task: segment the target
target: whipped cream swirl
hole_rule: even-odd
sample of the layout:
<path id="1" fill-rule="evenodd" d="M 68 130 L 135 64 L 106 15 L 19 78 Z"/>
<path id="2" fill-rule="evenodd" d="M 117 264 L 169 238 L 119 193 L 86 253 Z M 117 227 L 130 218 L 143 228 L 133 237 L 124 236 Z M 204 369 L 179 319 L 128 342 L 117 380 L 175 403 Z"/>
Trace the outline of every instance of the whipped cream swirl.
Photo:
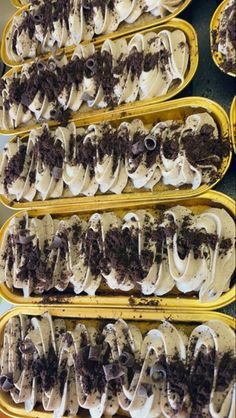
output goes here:
<path id="1" fill-rule="evenodd" d="M 164 211 L 155 210 L 155 215 L 145 210 L 125 214 L 122 220 L 112 212 L 100 214 L 94 213 L 87 222 L 75 215 L 68 219 L 59 219 L 46 215 L 42 218 L 29 218 L 27 213 L 11 220 L 3 236 L 0 252 L 0 276 L 10 290 L 21 289 L 25 297 L 35 294 L 42 294 L 65 292 L 71 289 L 76 294 L 94 295 L 104 282 L 108 288 L 122 292 L 135 291 L 140 295 L 164 295 L 172 291 L 175 286 L 181 293 L 197 292 L 201 302 L 215 301 L 230 288 L 230 283 L 235 267 L 235 224 L 233 219 L 224 209 L 210 208 L 195 214 L 187 207 L 176 206 Z"/>
<path id="2" fill-rule="evenodd" d="M 223 159 L 229 152 L 229 141 L 223 139 L 214 120 L 207 112 L 189 115 L 184 122 L 169 120 L 156 123 L 152 129 L 146 127 L 141 120 L 136 119 L 129 123 L 124 121 L 117 128 L 107 123 L 91 125 L 87 128 L 77 128 L 73 122 L 66 127 L 60 127 L 52 131 L 46 125 L 39 129 L 31 131 L 27 142 L 19 137 L 15 142 L 9 142 L 5 147 L 3 153 L 0 157 L 0 193 L 6 195 L 9 200 L 24 201 L 31 201 L 70 197 L 83 195 L 88 196 L 93 196 L 98 193 L 112 193 L 119 194 L 140 189 L 152 190 L 156 191 L 160 183 L 176 188 L 191 186 L 194 191 L 204 184 L 209 184 L 218 178 Z"/>
<path id="3" fill-rule="evenodd" d="M 32 64 L 25 64 L 20 71 L 13 70 L 12 74 L 0 80 L 0 127 L 7 130 L 46 120 L 53 120 L 64 121 L 69 118 L 71 112 L 82 112 L 91 108 L 98 108 L 115 107 L 123 103 L 130 103 L 140 100 L 156 98 L 164 95 L 182 84 L 189 64 L 189 48 L 185 34 L 182 30 L 177 29 L 172 31 L 163 30 L 158 33 L 150 32 L 144 35 L 137 33 L 128 41 L 124 38 L 113 40 L 107 40 L 102 44 L 101 49 L 95 50 L 94 44 L 81 45 L 77 47 L 70 59 L 64 55 L 57 55 L 47 61 L 39 61 Z"/>
<path id="4" fill-rule="evenodd" d="M 236 76 L 236 38 L 235 34 L 236 20 L 236 0 L 229 0 L 226 5 L 224 9 L 220 18 L 219 25 L 218 33 L 214 29 L 212 34 L 213 38 L 213 50 L 219 52 L 222 56 L 222 60 L 219 65 L 222 70 L 227 73 L 232 73 Z M 218 42 L 215 41 L 218 34 L 218 41 Z"/>
<path id="5" fill-rule="evenodd" d="M 36 407 L 36 403 L 41 404 L 44 410 L 53 412 L 53 418 L 61 418 L 66 415 L 71 417 L 83 410 L 87 410 L 92 418 L 99 418 L 103 416 L 114 416 L 119 408 L 133 418 L 146 417 L 188 418 L 195 415 L 210 418 L 233 418 L 235 413 L 235 382 L 234 377 L 235 361 L 235 335 L 232 329 L 219 320 L 211 320 L 196 327 L 189 337 L 178 327 L 166 322 L 142 334 L 138 326 L 120 319 L 113 323 L 108 323 L 99 329 L 79 323 L 69 329 L 62 318 L 53 318 L 47 313 L 40 317 L 16 316 L 11 318 L 6 325 L 1 353 L 1 367 L 0 384 L 1 390 L 9 393 L 15 403 L 24 405 L 26 411 L 31 412 Z"/>
<path id="6" fill-rule="evenodd" d="M 37 0 L 31 2 L 28 10 L 23 11 L 21 15 L 15 16 L 9 29 L 6 36 L 6 46 L 7 54 L 10 60 L 19 63 L 28 58 L 34 58 L 58 48 L 70 47 L 92 39 L 100 35 L 115 32 L 123 21 L 128 27 L 141 19 L 142 23 L 148 22 L 151 16 L 158 18 L 162 18 L 174 12 L 183 4 L 183 0 L 88 0 L 84 1 L 80 0 Z"/>

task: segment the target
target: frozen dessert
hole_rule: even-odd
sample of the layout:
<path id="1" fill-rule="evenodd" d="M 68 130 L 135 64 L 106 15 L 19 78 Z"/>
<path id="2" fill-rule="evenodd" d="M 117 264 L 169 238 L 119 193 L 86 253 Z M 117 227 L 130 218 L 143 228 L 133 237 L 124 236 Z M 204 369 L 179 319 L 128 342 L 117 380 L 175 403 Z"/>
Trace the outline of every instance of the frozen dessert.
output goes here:
<path id="1" fill-rule="evenodd" d="M 185 187 L 190 187 L 195 190 L 203 184 L 211 184 L 220 176 L 219 172 L 223 160 L 229 153 L 229 141 L 223 139 L 213 118 L 208 112 L 189 115 L 184 121 L 168 120 L 155 123 L 152 128 L 145 126 L 141 120 L 136 119 L 131 122 L 124 122 L 115 127 L 108 123 L 91 125 L 86 128 L 76 127 L 74 123 L 52 130 L 46 125 L 31 131 L 27 142 L 21 138 L 7 144 L 0 159 L 0 193 L 6 195 L 9 200 L 22 201 L 31 201 L 73 197 L 82 195 L 93 196 L 98 193 L 114 193 L 119 194 L 140 189 L 155 190 L 160 183 L 176 188 Z"/>
<path id="2" fill-rule="evenodd" d="M 219 52 L 221 55 L 220 63 L 219 64 L 222 70 L 227 73 L 232 73 L 236 75 L 236 0 L 229 0 L 226 5 L 222 13 L 220 18 L 218 32 L 214 29 L 212 33 L 213 39 L 213 52 Z"/>
<path id="3" fill-rule="evenodd" d="M 13 402 L 24 408 L 29 413 L 40 405 L 45 411 L 51 411 L 54 418 L 73 417 L 85 410 L 94 418 L 105 416 L 114 416 L 119 410 L 134 418 L 145 417 L 187 418 L 194 417 L 221 418 L 234 418 L 235 412 L 235 334 L 231 328 L 220 320 L 213 319 L 194 328 L 189 337 L 181 328 L 181 325 L 175 326 L 166 321 L 146 331 L 141 331 L 138 325 L 120 319 L 113 323 L 102 322 L 99 327 L 89 326 L 79 322 L 70 329 L 64 319 L 52 317 L 47 313 L 41 316 L 33 317 L 22 315 L 12 317 L 5 326 L 1 355 L 1 365 L 0 386 L 2 391 L 10 395 Z"/>
<path id="4" fill-rule="evenodd" d="M 133 292 L 139 296 L 144 295 L 164 296 L 177 288 L 180 293 L 196 292 L 201 302 L 215 301 L 230 288 L 231 279 L 235 269 L 235 222 L 225 209 L 211 208 L 194 212 L 189 207 L 175 206 L 169 209 L 150 211 L 142 209 L 124 214 L 123 218 L 119 217 L 113 212 L 95 213 L 87 220 L 76 215 L 66 218 L 53 217 L 48 214 L 42 217 L 29 217 L 27 213 L 12 218 L 3 234 L 0 250 L 0 278 L 11 291 L 21 290 L 25 298 L 31 295 L 57 295 L 62 292 L 66 294 L 89 295 L 104 294 L 104 287 L 118 291 L 118 294 Z"/>
<path id="5" fill-rule="evenodd" d="M 13 19 L 6 36 L 6 50 L 9 59 L 17 63 L 21 63 L 24 59 L 36 57 L 59 48 L 70 47 L 92 39 L 100 35 L 116 32 L 122 22 L 126 23 L 126 27 L 139 22 L 141 17 L 142 23 L 148 22 L 150 17 L 158 22 L 158 18 L 162 18 L 174 12 L 183 4 L 183 0 L 49 0 L 32 0 L 28 9 L 17 15 Z"/>
<path id="6" fill-rule="evenodd" d="M 185 34 L 182 30 L 176 29 L 172 31 L 163 30 L 158 33 L 154 32 L 149 32 L 145 34 L 137 33 L 128 41 L 123 37 L 113 41 L 105 40 L 100 49 L 95 49 L 94 44 L 79 45 L 70 58 L 64 54 L 56 55 L 46 61 L 38 61 L 31 64 L 26 64 L 19 70 L 13 69 L 11 74 L 0 80 L 0 128 L 6 130 L 50 120 L 56 120 L 64 123 L 73 116 L 72 112 L 82 112 L 91 108 L 113 108 L 121 104 L 159 97 L 180 86 L 184 81 L 189 62 L 189 48 Z"/>

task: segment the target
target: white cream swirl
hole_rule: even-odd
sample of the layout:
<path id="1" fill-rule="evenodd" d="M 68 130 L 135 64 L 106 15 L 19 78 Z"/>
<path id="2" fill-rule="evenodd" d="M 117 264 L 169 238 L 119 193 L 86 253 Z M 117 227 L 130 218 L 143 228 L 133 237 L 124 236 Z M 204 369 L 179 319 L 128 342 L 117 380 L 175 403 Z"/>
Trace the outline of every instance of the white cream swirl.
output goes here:
<path id="1" fill-rule="evenodd" d="M 68 219 L 59 219 L 46 215 L 42 218 L 31 218 L 26 214 L 12 219 L 3 236 L 0 252 L 0 266 L 1 278 L 11 290 L 22 289 L 25 297 L 35 294 L 44 294 L 51 290 L 65 292 L 71 289 L 76 294 L 86 293 L 94 296 L 104 280 L 109 288 L 125 292 L 139 288 L 139 295 L 166 295 L 176 286 L 181 293 L 197 292 L 201 302 L 215 301 L 230 288 L 230 283 L 235 267 L 235 224 L 233 218 L 223 209 L 209 208 L 194 215 L 190 208 L 177 206 L 164 211 L 156 211 L 155 215 L 145 210 L 127 213 L 121 220 L 115 213 L 92 214 L 88 222 L 75 215 Z"/>
<path id="2" fill-rule="evenodd" d="M 163 30 L 158 33 L 150 31 L 147 35 L 135 34 L 128 43 L 124 37 L 113 41 L 109 40 L 104 41 L 100 50 L 95 50 L 94 44 L 79 45 L 70 59 L 64 55 L 52 57 L 47 62 L 41 61 L 31 64 L 25 64 L 20 71 L 15 71 L 0 82 L 0 128 L 5 129 L 12 129 L 32 123 L 47 120 L 60 120 L 65 117 L 64 112 L 74 112 L 87 110 L 85 104 L 90 108 L 103 108 L 136 101 L 139 97 L 149 99 L 165 95 L 169 91 L 176 88 L 182 84 L 188 68 L 189 60 L 189 48 L 185 33 L 181 30 L 177 29 L 172 31 Z"/>
<path id="3" fill-rule="evenodd" d="M 58 48 L 69 47 L 73 45 L 77 45 L 84 41 L 92 40 L 96 36 L 111 33 L 116 31 L 122 22 L 129 26 L 141 19 L 148 21 L 152 15 L 158 18 L 162 18 L 174 12 L 183 4 L 183 0 L 114 0 L 108 1 L 88 0 L 84 2 L 81 0 L 60 0 L 60 2 L 55 0 L 40 0 L 31 3 L 28 10 L 23 11 L 21 15 L 17 14 L 14 18 L 6 35 L 6 46 L 7 54 L 10 60 L 16 63 L 20 63 L 29 58 L 34 58 Z"/>
<path id="4" fill-rule="evenodd" d="M 181 330 L 181 326 L 175 326 L 166 321 L 157 327 L 143 333 L 138 326 L 120 319 L 113 323 L 108 323 L 97 329 L 79 322 L 69 328 L 63 318 L 53 318 L 47 313 L 40 317 L 18 316 L 12 317 L 5 327 L 0 360 L 0 379 L 1 389 L 5 392 L 9 392 L 14 402 L 18 404 L 24 404 L 26 412 L 33 411 L 37 402 L 41 404 L 44 410 L 53 412 L 53 418 L 76 415 L 79 408 L 87 410 L 92 418 L 99 418 L 104 415 L 114 416 L 119 408 L 134 418 L 142 416 L 146 418 L 158 417 L 177 418 L 186 418 L 197 413 L 208 418 L 233 418 L 235 411 L 234 399 L 235 391 L 235 383 L 232 369 L 235 364 L 235 335 L 231 328 L 220 320 L 211 320 L 196 327 L 189 337 Z M 204 386 L 204 381 L 208 381 L 209 387 Z"/>
<path id="5" fill-rule="evenodd" d="M 228 154 L 223 151 L 229 151 L 229 143 L 221 137 L 215 121 L 207 112 L 189 115 L 184 122 L 169 120 L 159 122 L 151 129 L 146 127 L 141 120 L 136 119 L 131 122 L 123 122 L 116 128 L 107 123 L 91 125 L 86 128 L 77 128 L 73 122 L 66 127 L 60 127 L 55 130 L 50 130 L 46 125 L 39 129 L 35 129 L 30 132 L 27 143 L 24 139 L 19 138 L 14 142 L 9 142 L 5 147 L 3 153 L 0 157 L 0 193 L 7 196 L 9 200 L 24 201 L 35 201 L 84 195 L 93 196 L 98 193 L 112 193 L 119 194 L 136 189 L 157 190 L 157 186 L 161 183 L 178 188 L 182 186 L 191 186 L 194 191 L 205 183 L 211 183 L 217 178 L 223 159 Z"/>

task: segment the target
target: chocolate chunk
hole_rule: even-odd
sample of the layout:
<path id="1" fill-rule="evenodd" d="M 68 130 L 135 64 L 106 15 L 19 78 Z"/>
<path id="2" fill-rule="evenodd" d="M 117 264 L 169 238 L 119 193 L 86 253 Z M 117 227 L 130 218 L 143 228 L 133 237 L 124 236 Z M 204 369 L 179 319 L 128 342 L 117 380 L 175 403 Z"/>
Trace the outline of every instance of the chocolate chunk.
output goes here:
<path id="1" fill-rule="evenodd" d="M 0 378 L 0 387 L 4 392 L 8 392 L 12 389 L 14 388 L 13 379 L 13 375 L 11 374 L 7 374 L 5 375 L 1 375 Z"/>
<path id="2" fill-rule="evenodd" d="M 102 349 L 102 345 L 100 344 L 101 345 L 90 346 L 89 351 L 89 357 L 88 355 L 89 360 L 95 361 L 99 361 L 101 358 Z"/>
<path id="3" fill-rule="evenodd" d="M 19 348 L 20 352 L 24 354 L 30 354 L 34 353 L 36 349 L 35 350 L 35 346 L 31 340 L 24 340 L 21 344 Z"/>
<path id="4" fill-rule="evenodd" d="M 146 137 L 145 136 L 144 143 L 144 144 L 146 148 L 148 151 L 152 151 L 155 150 L 156 146 L 157 146 L 157 142 L 154 136 L 150 135 Z"/>
<path id="5" fill-rule="evenodd" d="M 106 381 L 109 382 L 112 380 L 114 380 L 118 379 L 124 375 L 124 371 L 122 370 L 118 364 L 119 363 L 115 363 L 111 364 L 108 364 L 104 366 L 103 365 L 103 369 L 105 374 Z"/>

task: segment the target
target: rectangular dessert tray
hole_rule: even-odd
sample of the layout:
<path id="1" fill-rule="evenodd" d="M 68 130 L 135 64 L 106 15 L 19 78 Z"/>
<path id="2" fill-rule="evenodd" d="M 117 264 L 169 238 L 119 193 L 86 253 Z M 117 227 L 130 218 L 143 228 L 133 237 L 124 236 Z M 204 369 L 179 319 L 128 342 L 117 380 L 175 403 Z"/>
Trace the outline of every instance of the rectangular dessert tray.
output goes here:
<path id="1" fill-rule="evenodd" d="M 221 65 L 223 61 L 223 59 L 222 54 L 214 49 L 214 44 L 219 41 L 219 27 L 221 16 L 225 8 L 229 2 L 229 0 L 223 0 L 218 7 L 212 17 L 210 25 L 210 33 L 211 49 L 212 57 L 215 63 L 218 67 L 220 69 L 221 69 Z M 236 77 L 236 75 L 232 72 L 227 72 L 227 74 Z M 215 35 L 216 33 L 216 37 L 215 39 Z"/>
<path id="2" fill-rule="evenodd" d="M 83 104 L 79 111 L 72 113 L 70 121 L 77 121 L 81 124 L 85 124 L 94 123 L 97 119 L 106 120 L 117 117 L 116 115 L 121 113 L 124 115 L 129 114 L 130 110 L 141 108 L 142 110 L 144 106 L 160 103 L 170 99 L 182 91 L 189 83 L 192 79 L 197 69 L 199 57 L 198 54 L 198 44 L 197 35 L 192 25 L 185 21 L 180 19 L 173 19 L 167 23 L 144 30 L 140 31 L 141 34 L 152 32 L 158 33 L 163 30 L 168 30 L 172 31 L 179 29 L 185 33 L 189 47 L 189 66 L 186 72 L 185 77 L 183 82 L 176 87 L 175 83 L 167 94 L 150 99 L 147 99 L 127 104 L 123 104 L 113 109 L 105 108 L 107 109 L 91 109 L 85 104 Z M 10 135 L 26 133 L 32 129 L 40 126 L 39 122 L 35 124 L 29 124 L 12 129 L 0 129 L 0 134 L 5 135 Z M 21 72 L 21 66 L 16 66 L 8 71 L 3 78 L 5 79 L 13 74 L 13 72 Z M 58 122 L 50 121 L 48 126 L 58 126 Z M 124 37 L 129 41 L 133 35 L 125 35 Z M 102 48 L 100 44 L 96 45 L 96 49 Z M 72 54 L 68 54 L 68 58 L 70 58 Z"/>
<path id="3" fill-rule="evenodd" d="M 43 201 L 37 200 L 30 202 L 22 202 L 10 201 L 5 195 L 0 195 L 0 200 L 3 204 L 16 210 L 25 209 L 41 208 L 45 207 L 50 208 L 58 207 L 75 204 L 79 207 L 99 207 L 104 204 L 109 205 L 112 207 L 116 204 L 124 203 L 129 199 L 134 199 L 138 201 L 155 200 L 155 202 L 173 199 L 190 198 L 204 193 L 215 186 L 223 177 L 228 170 L 232 155 L 231 150 L 226 158 L 223 159 L 222 164 L 219 170 L 217 180 L 211 184 L 203 184 L 198 188 L 193 190 L 188 186 L 184 186 L 178 189 L 171 186 L 164 185 L 161 181 L 154 187 L 153 191 L 148 191 L 144 188 L 137 190 L 129 183 L 123 192 L 119 195 L 107 193 L 105 194 L 97 194 L 94 196 L 82 196 L 52 199 Z M 105 121 L 111 123 L 114 127 L 118 126 L 123 122 L 130 122 L 135 119 L 140 119 L 147 128 L 151 128 L 154 123 L 158 121 L 173 120 L 183 121 L 190 115 L 204 112 L 208 112 L 216 122 L 220 134 L 222 138 L 231 138 L 229 118 L 223 108 L 215 102 L 205 98 L 197 97 L 189 97 L 171 101 L 157 105 L 146 106 L 145 108 L 137 108 L 124 112 L 109 113 L 106 115 L 94 117 L 92 123 L 97 124 Z M 86 126 L 85 120 L 76 120 L 76 126 Z M 22 137 L 27 142 L 28 134 Z M 10 141 L 17 141 L 17 137 L 15 137 Z"/>
<path id="4" fill-rule="evenodd" d="M 124 22 L 121 23 L 116 31 L 108 34 L 105 34 L 94 37 L 90 42 L 92 42 L 96 45 L 101 43 L 106 39 L 115 39 L 119 37 L 147 29 L 157 25 L 161 25 L 178 16 L 181 12 L 185 10 L 192 0 L 183 0 L 182 4 L 174 12 L 169 14 L 162 18 L 158 18 L 154 16 L 150 13 L 145 13 L 141 15 L 139 19 L 132 24 Z M 11 16 L 11 17 L 6 24 L 3 34 L 2 38 L 1 53 L 2 59 L 6 65 L 11 66 L 9 67 L 19 65 L 17 62 L 10 60 L 7 54 L 6 43 L 6 39 L 8 31 L 11 26 L 15 16 L 19 16 L 25 11 L 29 10 L 31 4 L 22 5 L 21 0 L 11 0 L 12 4 L 19 9 Z M 76 45 L 59 49 L 58 48 L 58 52 L 64 51 L 67 53 L 71 53 L 74 49 Z M 35 58 L 25 59 L 24 62 L 33 62 Z M 42 56 L 49 57 L 52 53 L 48 53 Z M 82 41 L 83 45 L 89 41 Z M 24 63 L 20 63 L 21 66 Z"/>
<path id="5" fill-rule="evenodd" d="M 146 309 L 138 312 L 130 309 L 125 310 L 97 309 L 89 309 L 82 308 L 78 309 L 74 308 L 63 308 L 51 307 L 47 309 L 44 307 L 18 307 L 5 314 L 1 319 L 0 328 L 0 347 L 3 341 L 4 329 L 9 319 L 20 314 L 32 316 L 39 316 L 46 312 L 55 317 L 62 317 L 66 320 L 68 328 L 76 320 L 77 323 L 81 318 L 81 322 L 90 326 L 95 326 L 107 323 L 111 320 L 113 321 L 120 318 L 128 321 L 132 321 L 132 324 L 137 325 L 143 333 L 159 326 L 162 321 L 166 320 L 172 322 L 178 329 L 182 329 L 188 336 L 191 333 L 192 329 L 202 323 L 213 319 L 220 320 L 225 324 L 235 330 L 235 322 L 232 317 L 220 313 L 210 312 L 198 312 L 194 313 L 190 312 L 181 313 L 177 313 L 173 311 L 157 312 L 151 312 Z M 14 418 L 25 418 L 26 414 L 25 410 L 23 406 L 14 404 L 9 394 L 0 391 L 0 410 L 5 413 Z M 52 418 L 52 414 L 38 408 L 27 414 L 28 417 L 37 418 Z M 122 413 L 116 415 L 117 418 L 123 416 Z M 78 418 L 84 417 L 88 415 L 81 414 Z"/>
<path id="6" fill-rule="evenodd" d="M 138 310 L 144 307 L 147 311 L 169 309 L 176 309 L 187 310 L 191 309 L 206 310 L 215 310 L 223 307 L 229 304 L 235 300 L 236 290 L 236 286 L 233 282 L 234 277 L 232 277 L 230 290 L 222 294 L 218 300 L 211 302 L 200 302 L 196 293 L 184 294 L 175 289 L 165 296 L 158 297 L 154 296 L 142 297 L 133 291 L 126 293 L 109 289 L 105 284 L 101 286 L 96 296 L 73 295 L 59 292 L 53 295 L 33 295 L 27 298 L 23 296 L 22 292 L 16 290 L 12 291 L 7 287 L 5 283 L 0 283 L 0 295 L 9 302 L 18 305 L 55 305 L 60 304 L 63 308 L 71 306 L 89 307 L 93 309 L 97 307 L 126 309 L 131 307 Z M 210 191 L 199 197 L 180 200 L 175 200 L 165 201 L 158 203 L 158 199 L 139 200 L 139 201 L 132 200 L 110 204 L 105 203 L 98 205 L 92 204 L 85 207 L 79 206 L 69 206 L 59 209 L 55 207 L 29 210 L 27 214 L 31 217 L 38 217 L 50 214 L 60 218 L 67 217 L 73 214 L 78 214 L 81 219 L 87 219 L 95 212 L 114 211 L 119 217 L 131 210 L 146 209 L 151 212 L 156 209 L 168 209 L 178 204 L 191 208 L 194 213 L 198 213 L 210 207 L 224 208 L 232 217 L 235 217 L 235 202 L 229 197 L 221 193 L 214 191 Z M 0 245 L 8 225 L 12 218 L 22 216 L 22 212 L 18 212 L 9 219 L 4 225 L 0 231 Z"/>

